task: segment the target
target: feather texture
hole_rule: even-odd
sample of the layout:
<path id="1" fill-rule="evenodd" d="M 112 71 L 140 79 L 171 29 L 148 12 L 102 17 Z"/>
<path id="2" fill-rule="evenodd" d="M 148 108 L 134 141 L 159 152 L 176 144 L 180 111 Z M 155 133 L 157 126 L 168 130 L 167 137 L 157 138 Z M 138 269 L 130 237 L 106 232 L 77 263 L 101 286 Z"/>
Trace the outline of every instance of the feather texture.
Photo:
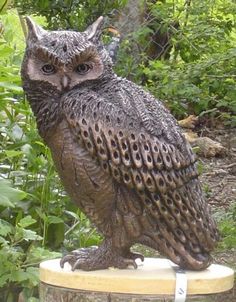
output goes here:
<path id="1" fill-rule="evenodd" d="M 139 118 L 141 112 L 134 110 L 133 99 L 129 99 L 129 95 L 123 95 L 122 104 L 130 103 L 132 114 L 127 114 L 125 110 L 121 110 L 121 104 L 114 104 L 113 100 L 109 94 L 101 96 L 86 88 L 86 91 L 75 90 L 64 97 L 62 101 L 62 109 L 69 126 L 79 145 L 87 150 L 95 164 L 99 165 L 104 171 L 112 177 L 114 183 L 125 188 L 119 201 L 111 200 L 113 211 L 116 216 L 119 229 L 125 228 L 125 236 L 135 242 L 146 242 L 146 237 L 152 242 L 175 262 L 181 264 L 181 261 L 191 262 L 193 267 L 199 259 L 213 249 L 217 240 L 217 230 L 214 222 L 210 217 L 209 209 L 204 199 L 199 183 L 194 154 L 188 144 L 180 133 L 178 128 L 171 130 L 176 131 L 181 138 L 182 144 L 173 141 L 163 132 L 159 137 L 146 128 Z M 127 201 L 126 195 L 129 190 L 136 196 Z M 159 126 L 165 131 L 170 131 L 166 125 L 161 125 L 159 120 Z M 155 130 L 155 121 L 152 120 L 153 127 Z M 121 90 L 124 83 L 121 80 Z M 168 115 L 166 109 L 164 114 Z M 146 118 L 151 119 L 148 115 Z"/>
<path id="2" fill-rule="evenodd" d="M 199 270 L 207 267 L 210 263 L 210 254 L 219 238 L 216 226 L 202 192 L 198 178 L 195 156 L 180 130 L 176 121 L 162 103 L 133 83 L 117 76 L 113 71 L 111 59 L 99 39 L 102 17 L 82 33 L 67 31 L 52 32 L 43 30 L 28 18 L 29 33 L 25 55 L 22 65 L 22 78 L 26 94 L 36 118 L 39 132 L 51 151 L 57 170 L 66 190 L 72 199 L 89 218 L 105 239 L 99 248 L 91 248 L 62 258 L 62 265 L 67 261 L 72 264 L 72 269 L 81 268 L 88 270 L 106 268 L 110 266 L 124 268 L 131 264 L 136 267 L 134 260 L 140 256 L 131 252 L 130 247 L 135 243 L 141 243 L 156 249 L 182 267 Z"/>

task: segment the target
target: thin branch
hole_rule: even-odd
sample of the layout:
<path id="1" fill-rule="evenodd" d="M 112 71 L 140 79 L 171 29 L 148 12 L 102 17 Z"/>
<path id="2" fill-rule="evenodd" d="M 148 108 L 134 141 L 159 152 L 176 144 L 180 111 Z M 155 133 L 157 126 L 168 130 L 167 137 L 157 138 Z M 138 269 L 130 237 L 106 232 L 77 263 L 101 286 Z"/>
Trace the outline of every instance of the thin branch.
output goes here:
<path id="1" fill-rule="evenodd" d="M 0 9 L 0 14 L 2 12 L 7 5 L 8 4 L 8 0 L 5 0 L 5 1 Z"/>
<path id="2" fill-rule="evenodd" d="M 234 168 L 232 167 L 236 166 L 236 163 L 230 163 L 232 164 L 224 165 L 220 166 L 221 169 L 225 169 Z"/>
<path id="3" fill-rule="evenodd" d="M 229 75 L 206 75 L 207 77 L 216 78 L 230 78 L 228 77 L 236 78 L 236 75 L 232 75 L 228 74 Z"/>

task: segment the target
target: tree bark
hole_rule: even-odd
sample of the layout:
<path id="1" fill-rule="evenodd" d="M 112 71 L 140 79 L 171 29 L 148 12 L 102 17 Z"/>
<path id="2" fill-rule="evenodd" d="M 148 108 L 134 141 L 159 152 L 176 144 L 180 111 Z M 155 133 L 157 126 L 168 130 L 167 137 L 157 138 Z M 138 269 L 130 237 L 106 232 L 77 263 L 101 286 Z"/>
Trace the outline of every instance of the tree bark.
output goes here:
<path id="1" fill-rule="evenodd" d="M 59 287 L 54 286 L 41 282 L 40 287 L 40 302 L 50 302 L 54 301 L 69 302 L 174 302 L 174 296 L 166 295 L 148 295 L 126 294 L 119 293 L 97 292 L 77 290 Z M 230 302 L 235 300 L 231 300 L 230 296 L 233 298 L 232 294 L 228 293 L 218 294 L 203 295 L 199 295 L 187 296 L 186 302 L 219 302 L 226 301 Z M 227 295 L 228 296 L 230 300 L 227 299 Z"/>

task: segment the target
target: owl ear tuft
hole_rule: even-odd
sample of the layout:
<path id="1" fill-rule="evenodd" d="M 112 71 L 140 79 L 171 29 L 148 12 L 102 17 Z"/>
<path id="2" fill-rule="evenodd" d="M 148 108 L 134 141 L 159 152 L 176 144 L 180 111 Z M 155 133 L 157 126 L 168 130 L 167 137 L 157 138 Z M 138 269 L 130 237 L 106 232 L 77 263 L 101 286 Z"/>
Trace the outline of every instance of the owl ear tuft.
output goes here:
<path id="1" fill-rule="evenodd" d="M 25 17 L 28 30 L 27 41 L 30 42 L 35 42 L 39 40 L 46 31 L 41 27 L 34 22 L 30 17 Z"/>
<path id="2" fill-rule="evenodd" d="M 104 19 L 103 16 L 100 16 L 96 21 L 87 28 L 84 32 L 87 36 L 89 40 L 98 39 L 101 33 L 101 28 L 103 24 Z"/>

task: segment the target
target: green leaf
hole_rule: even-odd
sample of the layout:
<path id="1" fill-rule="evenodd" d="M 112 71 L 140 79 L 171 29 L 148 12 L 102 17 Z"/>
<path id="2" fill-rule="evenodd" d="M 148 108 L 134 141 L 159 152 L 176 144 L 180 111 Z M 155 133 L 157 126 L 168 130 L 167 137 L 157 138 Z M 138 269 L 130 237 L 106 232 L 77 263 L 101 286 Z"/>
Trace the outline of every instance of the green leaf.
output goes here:
<path id="1" fill-rule="evenodd" d="M 13 92 L 14 93 L 23 94 L 23 90 L 22 87 L 18 86 L 19 85 L 12 84 L 8 82 L 0 82 L 0 87 L 2 87 Z"/>
<path id="2" fill-rule="evenodd" d="M 8 242 L 5 238 L 4 239 L 1 235 L 0 237 L 0 244 L 4 245 L 9 243 Z"/>
<path id="3" fill-rule="evenodd" d="M 65 226 L 64 221 L 63 223 L 51 224 L 49 224 L 48 229 L 47 235 L 46 239 L 49 244 L 49 246 L 53 248 L 54 249 L 60 247 L 64 240 L 65 232 Z"/>
<path id="4" fill-rule="evenodd" d="M 24 135 L 22 128 L 17 124 L 15 124 L 12 129 L 12 137 L 16 140 L 23 140 L 21 139 L 25 136 Z"/>
<path id="5" fill-rule="evenodd" d="M 32 297 L 28 299 L 27 302 L 40 302 L 39 299 L 35 298 L 36 297 Z M 36 285 L 37 285 L 37 284 L 36 283 Z"/>
<path id="6" fill-rule="evenodd" d="M 6 284 L 7 284 L 10 277 L 10 274 L 5 274 L 1 276 L 0 277 L 0 288 L 4 286 Z"/>
<path id="7" fill-rule="evenodd" d="M 31 276 L 26 272 L 22 270 L 14 270 L 16 271 L 12 271 L 9 279 L 10 279 L 9 281 L 17 282 L 22 283 L 20 282 L 24 281 L 28 280 Z"/>
<path id="8" fill-rule="evenodd" d="M 12 233 L 14 229 L 12 225 L 8 222 L 2 219 L 0 219 L 0 235 L 5 237 L 6 236 L 11 233 Z"/>
<path id="9" fill-rule="evenodd" d="M 27 255 L 27 263 L 32 263 L 39 262 L 43 260 L 46 260 L 53 259 L 61 257 L 61 253 L 57 252 L 52 252 L 47 249 L 46 249 L 42 247 L 38 247 L 32 246 L 32 247 L 29 251 Z"/>
<path id="10" fill-rule="evenodd" d="M 5 150 L 5 152 L 8 158 L 16 157 L 23 154 L 23 152 L 22 151 L 12 150 Z"/>
<path id="11" fill-rule="evenodd" d="M 47 216 L 47 218 L 46 219 L 49 224 L 53 224 L 64 223 L 63 219 L 60 218 L 56 216 Z"/>
<path id="12" fill-rule="evenodd" d="M 1 197 L 0 195 L 0 206 L 7 207 L 15 207 L 15 205 L 8 199 L 10 198 L 6 198 L 8 197 L 2 195 Z M 0 192 L 1 194 L 1 189 Z"/>
<path id="13" fill-rule="evenodd" d="M 22 228 L 17 225 L 15 229 L 15 234 L 14 239 L 16 242 L 24 240 L 29 241 L 41 240 L 44 239 L 40 236 L 34 231 Z"/>
<path id="14" fill-rule="evenodd" d="M 0 47 L 1 59 L 5 58 L 4 57 L 6 58 L 14 52 L 14 49 L 10 48 L 12 47 L 6 46 L 4 44 L 4 47 Z"/>
<path id="15" fill-rule="evenodd" d="M 26 270 L 26 272 L 29 278 L 29 282 L 32 287 L 35 286 L 37 286 L 39 282 L 39 268 L 37 267 L 28 267 Z"/>
<path id="16" fill-rule="evenodd" d="M 41 240 L 44 238 L 38 235 L 37 234 L 35 231 L 23 229 L 22 235 L 24 240 L 28 241 L 33 240 Z"/>
<path id="17" fill-rule="evenodd" d="M 34 219 L 29 215 L 27 216 L 26 216 L 19 221 L 18 225 L 24 228 L 25 228 L 37 222 L 38 221 Z"/>
<path id="18" fill-rule="evenodd" d="M 68 214 L 68 215 L 73 217 L 74 219 L 79 220 L 79 215 L 74 212 L 66 210 L 65 213 Z"/>
<path id="19" fill-rule="evenodd" d="M 0 179 L 0 205 L 7 207 L 14 207 L 14 203 L 15 203 L 23 199 L 27 196 L 27 193 L 23 191 L 16 189 L 12 188 L 10 182 L 5 180 Z"/>

